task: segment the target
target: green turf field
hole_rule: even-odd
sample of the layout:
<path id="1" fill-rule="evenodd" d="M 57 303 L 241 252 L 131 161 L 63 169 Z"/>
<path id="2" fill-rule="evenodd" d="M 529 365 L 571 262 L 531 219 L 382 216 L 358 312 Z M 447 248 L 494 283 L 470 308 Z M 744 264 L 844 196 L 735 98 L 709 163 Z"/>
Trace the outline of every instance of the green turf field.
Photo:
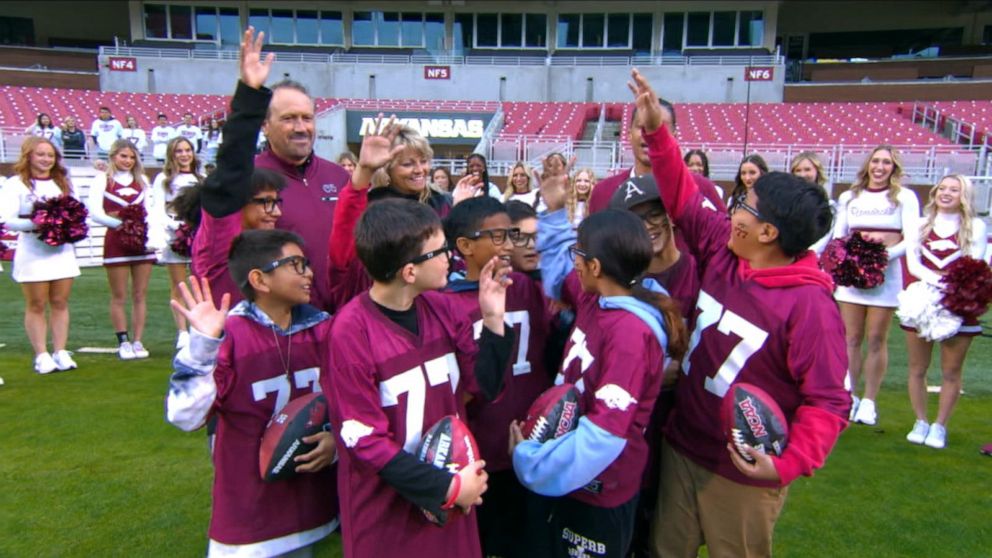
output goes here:
<path id="1" fill-rule="evenodd" d="M 0 386 L 0 557 L 43 556 L 196 556 L 204 554 L 210 499 L 211 472 L 204 433 L 184 433 L 165 423 L 163 407 L 175 331 L 167 305 L 168 294 L 165 269 L 156 269 L 150 294 L 150 317 L 145 342 L 153 357 L 144 361 L 120 362 L 115 355 L 75 353 L 80 370 L 41 377 L 32 372 L 32 355 L 23 329 L 21 292 L 5 271 L 0 280 L 0 374 L 7 384 Z M 942 451 L 908 444 L 903 438 L 914 422 L 905 391 L 905 354 L 902 331 L 893 328 L 890 346 L 890 373 L 879 401 L 880 422 L 877 427 L 853 426 L 845 432 L 825 468 L 813 478 L 795 481 L 777 528 L 776 555 L 807 557 L 883 556 L 956 557 L 992 556 L 992 509 L 989 482 L 992 458 L 979 455 L 978 446 L 992 441 L 992 340 L 978 337 L 970 353 L 965 376 L 965 393 L 949 426 L 948 448 Z M 102 269 L 87 269 L 76 283 L 71 301 L 72 321 L 70 348 L 115 345 L 107 312 L 107 284 Z M 337 535 L 320 545 L 317 556 L 340 556 Z"/>

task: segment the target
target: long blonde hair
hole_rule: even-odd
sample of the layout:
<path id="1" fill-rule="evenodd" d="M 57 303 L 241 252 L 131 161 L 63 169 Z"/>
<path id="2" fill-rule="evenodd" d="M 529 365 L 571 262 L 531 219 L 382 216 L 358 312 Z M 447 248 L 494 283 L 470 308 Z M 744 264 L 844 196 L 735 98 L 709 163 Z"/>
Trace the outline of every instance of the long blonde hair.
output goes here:
<path id="1" fill-rule="evenodd" d="M 816 171 L 816 178 L 815 183 L 824 188 L 827 180 L 823 165 L 816 153 L 812 151 L 802 151 L 793 158 L 790 167 L 790 173 L 795 174 L 798 167 L 804 160 L 809 161 Z"/>
<path id="2" fill-rule="evenodd" d="M 578 193 L 575 185 L 576 179 L 580 174 L 585 173 L 588 175 L 591 182 L 590 189 L 584 200 L 586 203 L 585 215 L 582 217 L 588 216 L 588 202 L 591 197 L 596 184 L 596 177 L 594 172 L 589 168 L 583 168 L 575 172 L 569 182 L 569 186 L 566 197 L 565 204 L 569 222 L 573 222 L 575 217 L 579 201 L 578 197 Z"/>
<path id="3" fill-rule="evenodd" d="M 195 147 L 186 137 L 178 136 L 167 142 L 165 163 L 162 171 L 164 175 L 163 188 L 168 195 L 174 193 L 172 189 L 172 181 L 175 176 L 181 172 L 180 166 L 175 158 L 175 152 L 180 142 L 185 142 L 191 149 L 193 154 L 193 158 L 190 164 L 192 169 L 191 173 L 194 175 L 198 182 L 203 180 L 204 177 L 199 173 L 200 161 L 196 154 Z"/>
<path id="4" fill-rule="evenodd" d="M 130 149 L 135 157 L 135 163 L 130 172 L 134 178 L 134 181 L 143 189 L 147 188 L 147 180 L 144 173 L 144 169 L 140 157 L 140 155 L 133 143 L 127 139 L 120 139 L 115 141 L 112 145 L 108 155 L 108 168 L 107 172 L 108 182 L 113 180 L 114 175 L 121 170 L 116 167 L 114 160 L 117 154 L 124 149 Z"/>
<path id="5" fill-rule="evenodd" d="M 923 211 L 923 223 L 920 228 L 920 242 L 923 243 L 933 229 L 937 212 L 936 197 L 939 186 L 945 179 L 952 179 L 957 181 L 961 187 L 959 214 L 962 220 L 957 235 L 958 245 L 965 254 L 970 246 L 973 234 L 972 221 L 976 215 L 973 205 L 973 185 L 967 177 L 959 174 L 950 174 L 944 176 L 930 189 L 928 201 Z"/>
<path id="6" fill-rule="evenodd" d="M 64 195 L 71 193 L 71 186 L 66 169 L 62 164 L 62 156 L 58 148 L 49 140 L 41 136 L 28 136 L 22 143 L 19 159 L 14 165 L 13 169 L 15 173 L 29 190 L 33 191 L 30 157 L 39 144 L 47 144 L 52 147 L 55 155 L 55 161 L 50 173 L 51 180 L 57 185 Z"/>
<path id="7" fill-rule="evenodd" d="M 433 158 L 433 151 L 428 142 L 417 130 L 405 125 L 400 125 L 398 133 L 391 143 L 391 149 L 400 146 L 412 149 L 429 160 Z M 391 182 L 389 172 L 397 161 L 396 156 L 384 166 L 376 170 L 371 179 L 372 187 L 376 188 L 389 186 Z M 426 203 L 435 190 L 426 185 L 419 195 L 420 203 Z M 428 177 L 427 183 L 431 182 Z"/>
<path id="8" fill-rule="evenodd" d="M 511 168 L 503 194 L 503 202 L 509 201 L 510 197 L 514 195 L 516 192 L 513 182 L 513 174 L 518 168 L 522 169 L 527 179 L 528 193 L 534 189 L 531 183 L 531 170 L 523 161 L 519 161 Z"/>
<path id="9" fill-rule="evenodd" d="M 867 188 L 870 182 L 869 166 L 871 160 L 877 152 L 884 150 L 889 152 L 893 162 L 893 169 L 889 179 L 889 189 L 887 197 L 893 206 L 898 205 L 898 196 L 901 189 L 901 180 L 903 176 L 903 166 L 900 154 L 896 150 L 892 145 L 878 145 L 870 154 L 863 163 L 857 174 L 857 179 L 851 186 L 852 193 L 856 197 Z"/>

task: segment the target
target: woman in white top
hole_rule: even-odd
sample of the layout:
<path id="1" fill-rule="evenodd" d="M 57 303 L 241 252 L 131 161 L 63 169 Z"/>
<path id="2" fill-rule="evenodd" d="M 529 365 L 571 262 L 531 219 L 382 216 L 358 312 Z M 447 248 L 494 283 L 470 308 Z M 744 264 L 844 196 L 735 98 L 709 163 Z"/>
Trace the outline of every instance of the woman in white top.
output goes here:
<path id="1" fill-rule="evenodd" d="M 798 176 L 823 188 L 829 200 L 831 197 L 831 192 L 828 186 L 828 181 L 823 166 L 816 153 L 809 151 L 803 151 L 794 157 L 790 166 L 790 172 L 794 175 Z M 818 256 L 822 254 L 828 244 L 833 237 L 833 231 L 832 229 L 820 239 L 810 247 Z M 831 199 L 830 202 L 831 208 L 836 215 L 837 206 L 836 202 Z"/>
<path id="2" fill-rule="evenodd" d="M 216 161 L 216 155 L 220 145 L 223 141 L 222 128 L 216 118 L 211 118 L 208 127 L 205 129 L 203 139 L 204 143 L 203 156 L 204 160 L 211 162 Z"/>
<path id="3" fill-rule="evenodd" d="M 175 253 L 170 246 L 182 222 L 177 219 L 171 206 L 172 202 L 182 189 L 195 186 L 204 178 L 199 171 L 199 163 L 193 144 L 185 137 L 175 137 L 167 145 L 165 162 L 162 172 L 157 175 L 150 191 L 152 210 L 149 222 L 162 248 L 158 261 L 166 266 L 169 274 L 171 294 L 172 298 L 179 300 L 178 284 L 185 282 L 190 258 Z M 185 318 L 173 309 L 174 318 L 177 328 L 177 349 L 181 349 L 189 340 L 188 328 Z"/>
<path id="4" fill-rule="evenodd" d="M 523 161 L 518 161 L 511 170 L 503 196 L 504 203 L 513 200 L 522 202 L 535 209 L 538 202 L 538 189 L 532 186 L 531 170 Z"/>
<path id="5" fill-rule="evenodd" d="M 987 245 L 986 226 L 973 209 L 972 184 L 966 177 L 952 174 L 944 177 L 931 189 L 916 242 L 906 248 L 906 259 L 910 283 L 919 280 L 938 286 L 948 265 L 964 255 L 983 260 Z M 973 337 L 981 333 L 981 327 L 977 320 L 966 320 L 955 335 L 940 342 L 942 378 L 937 417 L 933 424 L 928 424 L 927 405 L 927 372 L 932 358 L 933 342 L 919 337 L 915 329 L 905 327 L 909 364 L 908 384 L 910 399 L 916 418 L 913 430 L 906 436 L 909 442 L 940 449 L 946 446 L 946 426 L 960 393 L 963 365 Z"/>
<path id="6" fill-rule="evenodd" d="M 43 242 L 34 231 L 35 227 L 30 218 L 36 201 L 72 193 L 72 188 L 58 151 L 50 141 L 42 137 L 29 137 L 22 142 L 20 158 L 14 166 L 15 175 L 7 180 L 0 195 L 0 218 L 10 230 L 20 232 L 14 257 L 12 278 L 20 284 L 26 302 L 24 326 L 35 354 L 35 371 L 44 375 L 55 370 L 67 370 L 76 368 L 76 364 L 66 350 L 69 327 L 68 300 L 74 278 L 81 275 L 71 243 L 53 247 Z M 46 305 L 50 310 L 50 326 L 52 331 L 53 355 L 47 351 L 47 325 L 45 315 Z"/>
<path id="7" fill-rule="evenodd" d="M 126 125 L 121 134 L 121 138 L 127 139 L 133 143 L 139 155 L 143 154 L 147 145 L 147 137 L 146 132 L 138 127 L 136 120 L 133 116 L 129 115 L 126 118 Z"/>
<path id="8" fill-rule="evenodd" d="M 140 249 L 132 248 L 122 241 L 123 233 L 118 230 L 122 224 L 119 213 L 126 206 L 142 204 L 148 215 L 152 214 L 149 187 L 135 146 L 128 139 L 114 141 L 110 149 L 106 177 L 98 177 L 90 191 L 87 203 L 91 219 L 108 227 L 104 242 L 103 264 L 106 270 L 111 291 L 110 310 L 111 321 L 119 344 L 118 355 L 123 360 L 148 357 L 148 353 L 141 341 L 146 321 L 146 295 L 153 264 L 156 259 L 155 253 L 146 246 Z M 129 337 L 126 310 L 129 276 L 132 284 L 131 292 L 133 343 Z"/>
<path id="9" fill-rule="evenodd" d="M 42 137 L 50 141 L 56 147 L 58 151 L 62 151 L 62 146 L 61 129 L 54 126 L 52 119 L 47 113 L 38 113 L 36 122 L 26 129 L 26 133 L 32 135 Z"/>
<path id="10" fill-rule="evenodd" d="M 839 286 L 834 293 L 845 325 L 852 393 L 856 393 L 859 380 L 864 372 L 865 386 L 862 399 L 853 398 L 852 421 L 873 426 L 878 421 L 875 400 L 888 366 L 887 337 L 894 312 L 898 305 L 897 297 L 902 287 L 902 272 L 901 257 L 905 254 L 907 246 L 913 244 L 918 229 L 919 203 L 915 194 L 910 190 L 901 188 L 902 166 L 898 153 L 890 146 L 879 146 L 874 149 L 859 171 L 855 183 L 839 197 L 833 238 L 843 238 L 855 232 L 861 232 L 864 238 L 885 244 L 889 259 L 882 284 L 869 289 Z M 867 336 L 867 351 L 862 361 L 862 344 Z"/>
<path id="11" fill-rule="evenodd" d="M 565 205 L 569 221 L 572 222 L 574 227 L 578 227 L 581 222 L 588 214 L 588 201 L 591 196 L 594 187 L 596 183 L 596 178 L 594 172 L 588 168 L 582 168 L 573 175 L 566 199 Z"/>

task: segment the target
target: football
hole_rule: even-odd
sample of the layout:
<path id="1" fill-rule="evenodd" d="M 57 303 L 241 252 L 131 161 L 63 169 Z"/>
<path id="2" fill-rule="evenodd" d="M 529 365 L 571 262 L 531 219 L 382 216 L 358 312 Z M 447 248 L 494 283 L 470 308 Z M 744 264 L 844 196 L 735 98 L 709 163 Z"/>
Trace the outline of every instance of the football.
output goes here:
<path id="1" fill-rule="evenodd" d="M 268 483 L 289 478 L 295 475 L 295 457 L 313 450 L 317 445 L 304 443 L 301 439 L 322 431 L 327 420 L 327 401 L 322 393 L 312 393 L 292 400 L 270 419 L 262 438 L 259 454 L 259 466 L 261 478 Z"/>
<path id="2" fill-rule="evenodd" d="M 788 442 L 788 424 L 780 407 L 768 393 L 754 385 L 746 383 L 733 384 L 723 399 L 723 417 L 724 431 L 728 439 L 733 445 L 739 455 L 749 462 L 754 460 L 745 452 L 744 445 L 750 446 L 766 454 L 781 456 Z"/>
<path id="3" fill-rule="evenodd" d="M 577 427 L 580 414 L 579 399 L 580 395 L 576 387 L 570 383 L 564 383 L 550 388 L 540 395 L 529 408 L 526 418 L 521 429 L 525 439 L 542 443 L 561 436 L 573 430 Z"/>
<path id="4" fill-rule="evenodd" d="M 464 422 L 454 415 L 450 415 L 442 418 L 425 432 L 418 446 L 416 455 L 422 461 L 455 474 L 468 465 L 480 459 L 478 446 L 473 436 Z M 429 521 L 442 527 L 447 522 L 449 513 L 443 511 L 438 516 L 426 510 L 422 510 Z"/>

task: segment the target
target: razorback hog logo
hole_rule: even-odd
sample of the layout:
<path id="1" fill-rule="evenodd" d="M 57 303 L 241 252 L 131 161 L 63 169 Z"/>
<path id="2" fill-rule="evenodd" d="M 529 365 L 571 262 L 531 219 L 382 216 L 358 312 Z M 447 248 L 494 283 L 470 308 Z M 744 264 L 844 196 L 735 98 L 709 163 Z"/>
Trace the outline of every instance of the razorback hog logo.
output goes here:
<path id="1" fill-rule="evenodd" d="M 754 405 L 750 396 L 738 402 L 738 406 L 742 411 L 744 416 L 752 432 L 755 437 L 764 437 L 768 435 L 767 431 Z"/>
<path id="2" fill-rule="evenodd" d="M 306 426 L 311 427 L 317 425 L 323 425 L 325 421 L 326 411 L 326 405 L 319 401 L 310 408 L 308 419 Z"/>
<path id="3" fill-rule="evenodd" d="M 636 404 L 637 400 L 632 397 L 626 390 L 615 384 L 608 384 L 603 386 L 595 392 L 595 397 L 603 401 L 608 408 L 617 410 L 626 411 L 631 404 Z"/>
<path id="4" fill-rule="evenodd" d="M 562 411 L 555 434 L 556 438 L 561 436 L 570 431 L 576 415 L 577 403 L 573 402 L 565 402 Z"/>
<path id="5" fill-rule="evenodd" d="M 356 420 L 350 419 L 342 423 L 341 432 L 341 436 L 347 447 L 351 448 L 355 447 L 360 439 L 372 433 L 373 428 Z"/>

